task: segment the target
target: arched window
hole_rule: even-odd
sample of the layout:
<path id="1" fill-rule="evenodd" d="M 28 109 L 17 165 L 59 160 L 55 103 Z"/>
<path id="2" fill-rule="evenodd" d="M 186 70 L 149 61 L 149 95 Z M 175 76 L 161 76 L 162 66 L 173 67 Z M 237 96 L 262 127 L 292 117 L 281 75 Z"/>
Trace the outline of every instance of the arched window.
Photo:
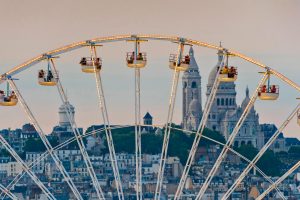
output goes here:
<path id="1" fill-rule="evenodd" d="M 228 99 L 226 98 L 225 104 L 227 107 L 228 103 Z"/>
<path id="2" fill-rule="evenodd" d="M 224 104 L 224 99 L 222 97 L 221 102 L 222 107 Z"/>
<path id="3" fill-rule="evenodd" d="M 234 147 L 238 147 L 238 141 L 235 141 L 234 143 Z"/>
<path id="4" fill-rule="evenodd" d="M 216 126 L 214 124 L 213 127 L 212 127 L 214 131 L 216 130 Z"/>
<path id="5" fill-rule="evenodd" d="M 252 145 L 252 143 L 253 142 L 249 141 L 248 140 L 247 145 Z"/>
<path id="6" fill-rule="evenodd" d="M 221 105 L 220 104 L 220 99 L 218 97 L 217 102 L 217 106 Z"/>
<path id="7" fill-rule="evenodd" d="M 187 82 L 184 82 L 183 87 L 183 88 L 187 88 Z"/>
<path id="8" fill-rule="evenodd" d="M 242 141 L 241 144 L 241 146 L 245 145 L 245 141 Z"/>
<path id="9" fill-rule="evenodd" d="M 192 87 L 193 88 L 197 88 L 197 86 L 196 82 L 192 82 L 191 88 Z"/>
<path id="10" fill-rule="evenodd" d="M 229 105 L 232 105 L 232 99 L 229 99 Z"/>

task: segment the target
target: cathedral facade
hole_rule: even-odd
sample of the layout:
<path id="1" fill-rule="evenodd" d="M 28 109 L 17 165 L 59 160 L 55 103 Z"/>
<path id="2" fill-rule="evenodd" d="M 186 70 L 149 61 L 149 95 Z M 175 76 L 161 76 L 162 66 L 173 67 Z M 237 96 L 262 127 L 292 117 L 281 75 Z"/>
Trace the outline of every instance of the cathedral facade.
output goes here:
<path id="1" fill-rule="evenodd" d="M 236 97 L 235 82 L 221 82 L 218 88 L 213 104 L 209 113 L 206 125 L 207 128 L 220 132 L 225 137 L 226 141 L 233 130 L 244 110 L 250 100 L 248 87 L 245 92 L 245 97 L 240 107 L 236 102 Z M 182 79 L 183 87 L 183 122 L 182 124 L 184 129 L 193 130 L 197 130 L 201 120 L 202 114 L 201 87 L 201 77 L 199 72 L 199 68 L 195 60 L 192 47 L 190 50 L 191 64 L 189 69 L 184 74 Z M 254 108 L 252 108 L 235 139 L 234 146 L 240 146 L 244 144 L 251 144 L 255 147 L 261 148 L 264 144 L 263 139 L 263 134 L 260 130 L 259 121 L 259 117 Z M 222 57 L 222 52 L 218 51 L 218 61 L 216 66 L 212 70 L 209 75 L 208 80 L 206 94 L 206 98 L 210 95 L 213 84 L 217 74 L 217 70 L 221 63 Z"/>

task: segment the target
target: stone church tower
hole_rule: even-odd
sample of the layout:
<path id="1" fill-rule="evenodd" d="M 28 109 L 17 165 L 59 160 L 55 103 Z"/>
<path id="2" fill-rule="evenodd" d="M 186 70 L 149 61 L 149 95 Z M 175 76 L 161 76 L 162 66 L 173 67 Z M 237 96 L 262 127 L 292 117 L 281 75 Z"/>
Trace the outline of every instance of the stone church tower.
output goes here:
<path id="1" fill-rule="evenodd" d="M 246 89 L 246 95 L 240 107 L 236 103 L 236 92 L 235 88 L 236 86 L 234 82 L 221 82 L 218 87 L 214 101 L 209 114 L 207 124 L 206 123 L 207 128 L 217 131 L 224 135 L 225 139 L 227 140 L 232 132 L 243 112 L 250 100 L 249 93 L 249 88 Z M 254 108 L 254 106 L 249 113 L 242 126 L 238 134 L 235 139 L 234 145 L 239 146 L 247 144 L 251 144 L 255 147 L 260 147 L 261 145 L 257 139 L 260 134 L 259 121 L 259 117 Z M 221 64 L 222 58 L 222 53 L 220 50 L 218 53 L 218 61 L 217 65 L 213 68 L 209 75 L 208 80 L 206 96 L 208 97 L 210 95 L 212 87 L 216 78 L 218 68 Z"/>
<path id="2" fill-rule="evenodd" d="M 184 129 L 193 130 L 197 130 L 198 127 L 200 123 L 202 116 L 202 107 L 201 84 L 201 77 L 199 72 L 199 68 L 195 60 L 193 48 L 191 47 L 189 51 L 190 59 L 190 66 L 188 70 L 184 72 L 182 79 L 183 89 L 183 118 L 182 120 Z"/>

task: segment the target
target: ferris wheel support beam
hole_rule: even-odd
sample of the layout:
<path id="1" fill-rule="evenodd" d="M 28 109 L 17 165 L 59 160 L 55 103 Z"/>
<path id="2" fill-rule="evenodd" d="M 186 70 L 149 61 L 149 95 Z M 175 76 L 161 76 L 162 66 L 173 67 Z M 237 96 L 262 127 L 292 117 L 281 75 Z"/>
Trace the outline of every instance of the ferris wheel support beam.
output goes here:
<path id="1" fill-rule="evenodd" d="M 222 198 L 222 200 L 224 200 L 228 199 L 231 194 L 236 188 L 243 180 L 253 167 L 259 160 L 271 145 L 277 138 L 279 135 L 284 129 L 296 114 L 300 107 L 300 104 L 298 104 L 291 114 L 288 117 L 283 123 L 280 127 L 273 135 L 268 141 L 262 148 L 259 152 L 255 157 L 244 170 L 240 176 L 239 177 L 224 195 Z"/>
<path id="2" fill-rule="evenodd" d="M 10 191 L 17 183 L 23 176 L 25 174 L 24 171 L 22 171 L 16 176 L 15 177 L 6 188 L 7 191 Z M 48 156 L 50 154 L 47 152 L 45 152 L 42 154 L 28 165 L 30 169 L 38 164 Z M 58 145 L 53 148 L 53 150 L 54 152 L 58 150 L 75 141 L 76 141 L 75 137 L 73 137 Z M 80 136 L 81 137 L 87 137 L 94 134 L 99 133 L 103 131 L 104 131 L 104 129 L 100 129 L 100 130 L 91 131 Z M 120 127 L 115 127 L 111 129 L 116 129 L 128 127 L 129 126 L 122 126 Z M 0 199 L 1 199 L 4 193 L 2 191 L 0 194 Z"/>
<path id="3" fill-rule="evenodd" d="M 180 40 L 178 47 L 176 64 L 173 75 L 171 92 L 169 102 L 167 120 L 165 127 L 163 143 L 162 150 L 159 167 L 157 178 L 157 182 L 156 187 L 154 200 L 159 200 L 160 198 L 162 187 L 164 175 L 164 172 L 167 156 L 168 147 L 171 129 L 170 127 L 172 124 L 173 115 L 176 98 L 177 90 L 178 86 L 178 82 L 180 74 L 180 70 L 178 70 L 178 67 L 181 61 L 182 56 L 184 49 L 184 40 Z"/>
<path id="4" fill-rule="evenodd" d="M 243 123 L 248 115 L 256 100 L 258 96 L 258 92 L 260 88 L 266 82 L 268 75 L 267 77 L 267 72 L 266 72 L 261 80 L 258 85 L 245 109 L 242 114 L 240 118 L 232 132 L 228 139 L 227 143 L 226 141 L 226 146 L 230 147 L 233 143 L 235 138 L 239 131 Z M 227 148 L 223 148 L 221 152 L 214 165 L 210 171 L 208 176 L 202 186 L 196 198 L 196 200 L 199 200 L 203 198 L 203 196 L 211 181 L 214 176 L 219 168 L 220 164 L 221 166 L 222 161 L 225 157 L 228 150 Z"/>
<path id="5" fill-rule="evenodd" d="M 61 83 L 60 79 L 58 79 L 57 82 L 57 88 L 65 110 L 67 114 L 68 121 L 70 122 L 71 127 L 74 134 L 85 164 L 86 164 L 87 170 L 92 180 L 94 188 L 96 189 L 97 193 L 97 195 L 99 191 L 101 195 L 100 199 L 105 199 L 99 183 L 95 172 L 89 156 L 85 147 L 79 130 L 75 122 L 75 120 L 71 115 L 71 111 L 69 106 L 68 105 L 68 100 Z M 54 63 L 53 58 L 50 58 L 51 63 L 56 76 L 57 76 L 58 73 Z M 96 184 L 98 183 L 99 185 Z"/>
<path id="6" fill-rule="evenodd" d="M 91 58 L 93 62 L 93 64 L 97 90 L 99 105 L 101 112 L 103 120 L 104 127 L 107 140 L 108 147 L 112 166 L 113 171 L 116 184 L 117 191 L 119 200 L 124 200 L 124 196 L 123 191 L 118 165 L 113 140 L 110 124 L 106 105 L 104 94 L 101 77 L 100 70 L 97 70 L 96 67 L 94 60 L 97 56 L 96 47 L 91 45 L 90 48 L 91 54 Z"/>
<path id="7" fill-rule="evenodd" d="M 299 167 L 300 167 L 300 161 L 299 161 L 291 168 L 282 176 L 273 184 L 269 186 L 270 187 L 261 194 L 261 195 L 256 198 L 256 200 L 261 200 L 268 194 L 276 187 L 282 182 L 291 174 Z"/>
<path id="8" fill-rule="evenodd" d="M 227 146 L 223 143 L 213 139 L 207 136 L 203 135 L 202 137 L 206 139 L 222 146 L 227 149 L 231 152 L 238 156 L 245 161 L 249 163 L 251 162 L 250 160 L 233 149 Z M 265 174 L 258 166 L 254 165 L 253 164 L 254 169 L 258 171 L 270 184 L 271 184 L 275 183 L 270 179 L 270 177 Z M 189 133 L 196 134 L 196 131 L 192 131 L 179 128 L 172 127 L 172 129 L 182 131 Z M 276 187 L 275 186 L 276 191 L 280 194 L 281 194 L 280 190 Z M 286 199 L 285 197 L 281 195 L 282 199 Z"/>
<path id="9" fill-rule="evenodd" d="M 140 92 L 140 68 L 137 67 L 133 70 L 135 70 L 135 152 L 136 172 L 136 196 L 137 200 L 141 200 L 143 199 L 142 188 L 142 164 L 141 143 L 141 113 Z M 134 61 L 136 64 L 138 54 L 140 53 L 140 44 L 137 37 L 136 39 L 135 37 L 134 46 Z"/>
<path id="10" fill-rule="evenodd" d="M 80 194 L 71 178 L 59 159 L 58 155 L 53 152 L 53 148 L 46 136 L 46 135 L 40 126 L 30 109 L 25 100 L 21 94 L 13 80 L 8 80 L 9 83 L 13 90 L 15 91 L 16 95 L 20 102 L 22 107 L 29 119 L 32 124 L 39 135 L 43 143 L 47 150 L 47 151 L 54 161 L 57 167 L 63 176 L 68 185 L 74 194 L 76 198 L 76 199 L 83 200 L 83 199 Z"/>
<path id="11" fill-rule="evenodd" d="M 223 54 L 221 63 L 220 64 L 219 68 L 216 72 L 216 77 L 208 98 L 203 112 L 202 118 L 197 131 L 195 135 L 195 138 L 192 146 L 184 169 L 178 186 L 174 197 L 174 200 L 179 200 L 181 196 L 185 184 L 192 164 L 194 160 L 195 155 L 197 151 L 198 146 L 204 130 L 212 104 L 213 104 L 216 93 L 220 82 L 219 77 L 220 71 L 224 64 L 224 54 Z"/>
<path id="12" fill-rule="evenodd" d="M 47 197 L 48 199 L 52 200 L 56 200 L 56 199 L 53 195 L 45 186 L 38 178 L 29 168 L 26 164 L 19 156 L 15 151 L 4 138 L 0 135 L 0 142 L 5 149 L 9 152 L 16 161 L 17 162 L 21 165 L 23 170 L 28 174 L 37 185 Z"/>
<path id="13" fill-rule="evenodd" d="M 12 193 L 8 190 L 1 184 L 0 183 L 0 188 L 1 192 L 8 196 L 10 198 L 14 200 L 15 200 L 19 199 Z"/>

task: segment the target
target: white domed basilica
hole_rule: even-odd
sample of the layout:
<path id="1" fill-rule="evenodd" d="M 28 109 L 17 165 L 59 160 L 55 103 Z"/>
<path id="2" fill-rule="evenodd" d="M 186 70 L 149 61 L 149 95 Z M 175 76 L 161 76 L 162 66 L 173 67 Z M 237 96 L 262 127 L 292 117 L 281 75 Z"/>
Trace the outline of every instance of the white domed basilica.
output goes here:
<path id="1" fill-rule="evenodd" d="M 246 90 L 245 98 L 240 107 L 236 103 L 236 97 L 235 82 L 221 82 L 219 86 L 212 106 L 209 114 L 207 123 L 206 124 L 207 128 L 217 131 L 224 135 L 225 139 L 227 139 L 231 133 L 245 108 L 250 100 L 248 87 Z M 183 87 L 183 120 L 182 124 L 184 129 L 193 130 L 197 130 L 201 120 L 202 114 L 201 87 L 201 77 L 199 72 L 199 68 L 195 60 L 193 49 L 191 48 L 189 53 L 191 58 L 190 68 L 185 72 L 182 79 Z M 236 137 L 234 145 L 239 146 L 245 144 L 251 144 L 255 147 L 261 148 L 264 143 L 264 135 L 260 130 L 259 117 L 254 108 L 252 108 L 249 114 Z M 209 74 L 206 94 L 207 98 L 209 96 L 217 73 L 217 70 L 221 63 L 222 57 L 220 50 L 218 53 L 218 63 Z"/>

